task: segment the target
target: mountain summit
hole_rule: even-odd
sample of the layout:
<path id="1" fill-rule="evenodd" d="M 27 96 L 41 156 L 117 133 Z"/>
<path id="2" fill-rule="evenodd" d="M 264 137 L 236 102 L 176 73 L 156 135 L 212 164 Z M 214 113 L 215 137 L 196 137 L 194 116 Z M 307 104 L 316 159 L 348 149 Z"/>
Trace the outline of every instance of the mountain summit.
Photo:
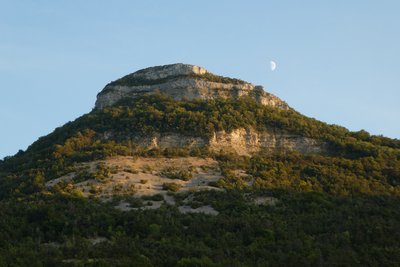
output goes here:
<path id="1" fill-rule="evenodd" d="M 289 109 L 288 105 L 277 97 L 269 93 L 265 92 L 262 86 L 256 86 L 250 83 L 237 79 L 229 78 L 213 74 L 204 68 L 193 65 L 179 63 L 167 65 L 152 67 L 140 70 L 125 76 L 115 81 L 110 83 L 98 94 L 95 109 L 101 109 L 111 106 L 123 98 L 134 98 L 146 94 L 157 92 L 161 92 L 172 97 L 177 100 L 186 100 L 201 99 L 206 100 L 218 98 L 238 98 L 244 96 L 248 96 L 254 99 L 259 103 L 270 106 L 286 110 Z"/>

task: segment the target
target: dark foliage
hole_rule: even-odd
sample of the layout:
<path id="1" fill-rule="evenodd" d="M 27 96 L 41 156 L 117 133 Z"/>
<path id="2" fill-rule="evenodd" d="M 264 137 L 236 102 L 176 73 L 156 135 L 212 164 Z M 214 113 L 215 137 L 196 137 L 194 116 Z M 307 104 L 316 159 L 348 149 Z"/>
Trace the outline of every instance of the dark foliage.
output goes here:
<path id="1" fill-rule="evenodd" d="M 396 266 L 400 260 L 399 231 L 400 223 L 399 202 L 398 198 L 365 196 L 351 197 L 333 197 L 323 193 L 301 193 L 278 191 L 255 191 L 245 194 L 232 190 L 226 193 L 206 192 L 195 194 L 194 200 L 214 207 L 221 213 L 217 216 L 209 216 L 201 214 L 180 214 L 175 207 L 164 206 L 159 210 L 121 212 L 116 210 L 110 205 L 91 200 L 59 197 L 37 197 L 17 202 L 6 201 L 0 202 L 0 209 L 2 213 L 0 239 L 0 264 L 7 266 L 187 266 L 336 266 Z M 271 206 L 256 206 L 250 199 L 261 196 L 272 196 L 278 199 L 278 204 Z M 100 236 L 104 242 L 93 243 Z"/>

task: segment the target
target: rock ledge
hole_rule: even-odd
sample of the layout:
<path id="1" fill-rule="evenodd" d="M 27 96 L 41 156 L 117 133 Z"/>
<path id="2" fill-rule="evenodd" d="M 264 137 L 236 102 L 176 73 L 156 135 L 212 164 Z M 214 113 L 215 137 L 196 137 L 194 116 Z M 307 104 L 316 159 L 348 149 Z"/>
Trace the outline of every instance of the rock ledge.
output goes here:
<path id="1" fill-rule="evenodd" d="M 133 98 L 150 93 L 161 92 L 172 97 L 177 100 L 188 100 L 199 99 L 208 100 L 218 98 L 238 98 L 244 96 L 248 96 L 254 98 L 258 103 L 286 110 L 290 107 L 283 101 L 277 97 L 269 93 L 265 92 L 262 86 L 256 86 L 250 83 L 236 79 L 229 78 L 215 75 L 209 72 L 204 68 L 198 66 L 179 63 L 175 64 L 146 68 L 125 76 L 115 81 L 110 83 L 98 94 L 95 109 L 103 109 L 113 105 L 123 98 Z"/>

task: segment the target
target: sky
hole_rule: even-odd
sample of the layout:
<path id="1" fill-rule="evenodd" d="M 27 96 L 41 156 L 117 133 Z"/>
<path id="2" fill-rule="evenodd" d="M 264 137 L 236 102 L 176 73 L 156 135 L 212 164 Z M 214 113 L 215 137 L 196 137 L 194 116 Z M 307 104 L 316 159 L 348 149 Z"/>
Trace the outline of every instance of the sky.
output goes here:
<path id="1" fill-rule="evenodd" d="M 0 0 L 0 158 L 14 154 L 20 149 L 24 150 L 34 141 L 66 123 L 88 112 L 93 108 L 97 94 L 109 82 L 145 67 L 176 63 L 186 63 L 202 66 L 215 74 L 242 79 L 258 85 L 263 85 L 266 91 L 275 94 L 301 113 L 328 123 L 341 125 L 353 131 L 364 129 L 373 134 L 400 139 L 400 31 L 400 1 L 396 0 L 306 0 L 302 1 L 290 0 L 216 0 L 190 1 L 178 0 L 114 1 L 92 0 Z M 270 59 L 278 63 L 275 71 L 270 70 Z"/>

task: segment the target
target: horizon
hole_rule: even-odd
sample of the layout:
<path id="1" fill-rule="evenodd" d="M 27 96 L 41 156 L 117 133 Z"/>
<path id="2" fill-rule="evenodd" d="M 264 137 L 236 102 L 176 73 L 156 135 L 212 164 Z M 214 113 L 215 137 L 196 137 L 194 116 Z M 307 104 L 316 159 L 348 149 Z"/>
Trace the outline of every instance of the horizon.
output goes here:
<path id="1" fill-rule="evenodd" d="M 240 79 L 264 87 L 265 91 L 272 93 L 306 116 L 315 118 L 326 123 L 340 125 L 352 131 L 365 130 L 374 135 L 380 135 L 400 139 L 400 126 L 397 122 L 400 112 L 399 100 L 400 70 L 399 34 L 400 19 L 396 14 L 400 7 L 398 1 L 357 1 L 337 4 L 324 1 L 310 1 L 306 4 L 284 1 L 277 3 L 257 1 L 248 2 L 232 1 L 189 3 L 151 1 L 144 3 L 93 1 L 60 3 L 44 0 L 35 3 L 17 3 L 6 0 L 0 13 L 0 33 L 3 37 L 0 43 L 0 77 L 3 82 L 0 110 L 2 124 L 0 154 L 0 160 L 25 149 L 40 137 L 90 111 L 94 106 L 96 96 L 106 84 L 132 72 L 152 66 L 172 64 L 178 62 L 200 66 L 215 74 Z M 270 69 L 270 61 L 276 62 L 276 69 Z"/>

